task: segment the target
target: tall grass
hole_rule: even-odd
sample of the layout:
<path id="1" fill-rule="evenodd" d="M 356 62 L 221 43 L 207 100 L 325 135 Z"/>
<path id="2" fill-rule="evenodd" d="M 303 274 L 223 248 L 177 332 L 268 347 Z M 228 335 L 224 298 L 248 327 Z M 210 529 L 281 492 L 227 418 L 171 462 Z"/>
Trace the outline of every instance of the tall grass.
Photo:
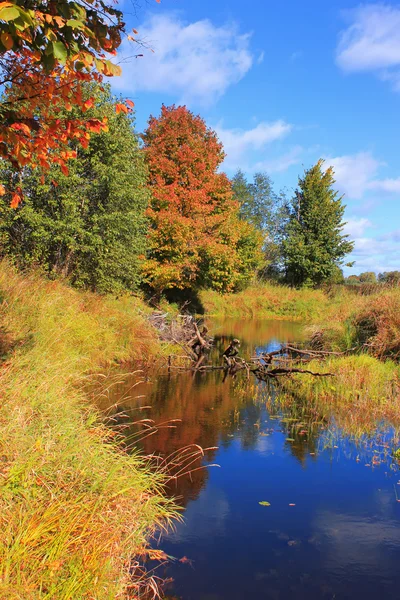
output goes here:
<path id="1" fill-rule="evenodd" d="M 334 377 L 315 378 L 310 375 L 293 376 L 280 382 L 285 393 L 279 400 L 291 404 L 294 398 L 308 414 L 317 414 L 318 418 L 329 422 L 333 417 L 336 425 L 348 435 L 358 437 L 374 430 L 378 424 L 384 421 L 400 428 L 400 366 L 391 360 L 382 361 L 366 354 L 352 356 L 332 357 L 321 362 L 311 361 L 306 368 L 316 372 L 334 373 Z"/>
<path id="2" fill-rule="evenodd" d="M 307 289 L 298 290 L 284 286 L 275 285 L 268 283 L 254 285 L 239 293 L 222 295 L 217 292 L 208 290 L 201 292 L 200 298 L 206 314 L 214 316 L 248 318 L 278 318 L 304 321 L 314 319 L 323 314 L 324 309 L 329 299 L 323 291 Z"/>
<path id="3" fill-rule="evenodd" d="M 385 288 L 379 289 L 369 295 L 356 295 L 343 288 L 338 290 L 329 298 L 329 302 L 326 304 L 322 318 L 316 319 L 309 331 L 310 337 L 317 336 L 321 346 L 331 350 L 344 350 L 357 346 L 379 358 L 387 358 L 398 359 L 400 355 L 400 288 Z"/>
<path id="4" fill-rule="evenodd" d="M 12 344 L 10 353 L 0 370 L 0 529 L 0 598 L 10 600 L 50 599 L 61 600 L 136 598 L 146 582 L 141 571 L 135 576 L 132 558 L 147 553 L 149 537 L 161 528 L 168 527 L 177 516 L 174 504 L 163 496 L 163 472 L 154 472 L 144 458 L 135 453 L 128 455 L 120 447 L 117 436 L 101 424 L 98 413 L 80 390 L 85 375 L 103 363 L 131 358 L 147 359 L 160 350 L 158 342 L 145 317 L 146 308 L 140 300 L 131 298 L 109 299 L 75 291 L 57 282 L 46 282 L 35 276 L 21 277 L 4 263 L 0 265 L 1 321 L 3 333 Z"/>

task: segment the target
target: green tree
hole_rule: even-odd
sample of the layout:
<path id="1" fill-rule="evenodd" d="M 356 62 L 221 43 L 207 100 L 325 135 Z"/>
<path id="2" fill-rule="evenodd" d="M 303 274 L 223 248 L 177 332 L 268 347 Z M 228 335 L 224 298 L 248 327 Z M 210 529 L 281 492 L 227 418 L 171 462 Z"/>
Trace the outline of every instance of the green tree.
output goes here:
<path id="1" fill-rule="evenodd" d="M 282 246 L 282 250 L 286 281 L 292 285 L 298 286 L 305 285 L 318 285 L 330 279 L 337 269 L 343 262 L 344 257 L 351 251 L 354 245 L 342 231 L 344 225 L 343 218 L 345 207 L 342 202 L 342 197 L 332 188 L 335 182 L 332 166 L 325 171 L 323 169 L 324 160 L 319 160 L 317 164 L 306 171 L 303 178 L 299 178 L 299 186 L 291 203 L 287 205 L 288 220 Z"/>
<path id="2" fill-rule="evenodd" d="M 26 193 L 23 201 L 16 210 L 10 208 L 5 200 L 1 203 L 0 242 L 3 255 L 12 256 L 17 264 L 23 268 L 37 263 L 50 274 L 67 276 L 74 285 L 104 292 L 117 292 L 124 289 L 133 290 L 140 284 L 141 258 L 146 252 L 147 221 L 145 216 L 149 195 L 147 188 L 147 170 L 144 163 L 144 157 L 133 129 L 132 117 L 124 113 L 116 114 L 114 101 L 109 90 L 91 86 L 89 92 L 96 102 L 92 112 L 94 118 L 108 118 L 109 131 L 92 136 L 86 148 L 78 148 L 77 159 L 70 163 L 69 176 L 64 175 L 58 166 L 53 165 L 46 177 L 39 177 L 36 171 L 28 170 L 23 174 L 23 182 Z M 1 175 L 3 181 L 15 177 L 11 169 L 3 164 Z"/>
<path id="3" fill-rule="evenodd" d="M 263 236 L 263 242 L 264 262 L 261 273 L 267 277 L 276 276 L 279 270 L 279 265 L 281 258 L 280 240 L 286 215 L 284 209 L 283 194 L 277 195 L 273 188 L 273 184 L 269 176 L 265 173 L 260 172 L 255 174 L 252 182 L 248 182 L 243 172 L 239 169 L 231 181 L 235 199 L 239 202 L 240 208 L 239 214 L 242 219 L 252 224 Z"/>
<path id="4" fill-rule="evenodd" d="M 359 279 L 361 283 L 364 283 L 373 284 L 377 283 L 377 278 L 375 272 L 364 272 L 359 275 Z"/>

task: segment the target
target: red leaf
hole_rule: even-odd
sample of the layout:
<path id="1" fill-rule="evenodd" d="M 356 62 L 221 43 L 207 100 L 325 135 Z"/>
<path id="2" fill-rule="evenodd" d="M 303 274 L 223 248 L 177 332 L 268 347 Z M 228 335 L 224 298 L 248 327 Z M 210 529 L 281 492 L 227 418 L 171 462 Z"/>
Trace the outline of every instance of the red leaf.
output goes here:
<path id="1" fill-rule="evenodd" d="M 64 175 L 67 176 L 69 175 L 69 171 L 67 166 L 65 165 L 61 165 L 61 170 Z"/>
<path id="2" fill-rule="evenodd" d="M 5 187 L 3 186 L 5 185 L 0 184 L 0 196 L 1 196 L 5 195 L 6 191 Z"/>
<path id="3" fill-rule="evenodd" d="M 130 100 L 126 100 L 126 104 L 131 108 L 135 107 L 134 106 L 134 102 Z"/>

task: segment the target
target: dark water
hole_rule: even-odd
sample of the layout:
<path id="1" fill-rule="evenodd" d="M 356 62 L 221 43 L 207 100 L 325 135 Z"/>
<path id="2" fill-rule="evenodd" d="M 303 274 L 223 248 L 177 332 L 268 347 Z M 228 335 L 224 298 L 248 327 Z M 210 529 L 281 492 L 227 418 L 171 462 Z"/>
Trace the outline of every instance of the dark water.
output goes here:
<path id="1" fill-rule="evenodd" d="M 176 559 L 158 575 L 174 578 L 167 592 L 171 597 L 186 600 L 306 599 L 400 599 L 400 501 L 400 474 L 391 454 L 394 439 L 389 427 L 380 426 L 374 435 L 353 442 L 335 430 L 334 422 L 316 422 L 316 415 L 302 415 L 300 420 L 274 403 L 275 392 L 239 375 L 236 379 L 223 382 L 221 372 L 166 374 L 132 389 L 136 377 L 128 378 L 114 389 L 112 401 L 118 400 L 126 415 L 147 416 L 159 423 L 172 419 L 182 419 L 176 428 L 164 428 L 141 442 L 145 452 L 166 455 L 189 444 L 218 448 L 206 452 L 204 463 L 216 463 L 220 466 L 197 470 L 191 476 L 181 478 L 173 489 L 184 508 L 184 523 L 161 542 L 161 548 Z M 282 322 L 237 322 L 212 323 L 216 338 L 215 361 L 228 340 L 235 336 L 242 340 L 241 355 L 247 358 L 261 348 L 274 349 L 280 342 L 298 340 L 302 334 L 299 326 Z M 138 414 L 137 406 L 152 406 Z M 127 437 L 137 429 L 127 427 Z"/>

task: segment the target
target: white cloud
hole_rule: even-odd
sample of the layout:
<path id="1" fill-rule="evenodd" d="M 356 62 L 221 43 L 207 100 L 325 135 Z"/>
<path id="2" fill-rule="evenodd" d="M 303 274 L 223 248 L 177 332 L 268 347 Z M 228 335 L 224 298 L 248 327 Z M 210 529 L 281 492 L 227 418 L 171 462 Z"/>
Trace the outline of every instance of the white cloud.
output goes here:
<path id="1" fill-rule="evenodd" d="M 346 223 L 343 229 L 343 232 L 348 235 L 353 239 L 355 237 L 359 238 L 363 235 L 366 229 L 372 225 L 369 219 L 363 218 L 350 217 L 346 219 Z"/>
<path id="2" fill-rule="evenodd" d="M 225 162 L 225 166 L 232 169 L 240 167 L 244 168 L 243 161 L 246 161 L 248 153 L 254 151 L 263 151 L 267 145 L 288 135 L 292 129 L 291 125 L 282 120 L 272 122 L 261 122 L 253 128 L 248 130 L 236 129 L 225 129 L 221 122 L 215 129 L 219 138 L 223 144 L 227 156 Z"/>
<path id="3" fill-rule="evenodd" d="M 375 72 L 383 79 L 393 80 L 394 87 L 400 89 L 399 73 L 400 61 L 400 8 L 383 4 L 365 4 L 347 13 L 351 19 L 351 23 L 347 29 L 341 33 L 336 58 L 337 64 L 346 72 L 364 72 L 371 71 Z"/>
<path id="4" fill-rule="evenodd" d="M 150 49 L 143 49 L 143 58 L 128 60 L 138 50 L 129 42 L 124 40 L 120 54 L 123 70 L 122 76 L 113 80 L 113 86 L 120 90 L 131 95 L 138 91 L 166 93 L 178 97 L 180 102 L 198 102 L 206 106 L 214 102 L 225 93 L 228 87 L 242 79 L 252 66 L 253 58 L 249 47 L 250 34 L 240 34 L 234 24 L 215 26 L 210 20 L 206 19 L 191 23 L 185 23 L 174 14 L 165 14 L 150 17 L 142 26 L 138 27 L 140 38 Z"/>
<path id="5" fill-rule="evenodd" d="M 356 154 L 325 158 L 326 167 L 331 166 L 334 168 L 334 174 L 337 188 L 348 197 L 354 199 L 361 199 L 367 191 L 372 191 L 387 195 L 396 194 L 400 195 L 400 178 L 377 178 L 378 171 L 381 166 L 385 166 L 385 163 L 379 161 L 369 152 L 360 152 Z"/>
<path id="6" fill-rule="evenodd" d="M 372 177 L 374 177 L 381 163 L 374 158 L 369 152 L 359 152 L 358 154 L 341 156 L 330 158 L 326 158 L 326 166 L 333 166 L 335 174 L 336 184 L 341 191 L 351 198 L 356 199 L 360 199 L 369 187 Z"/>
<path id="7" fill-rule="evenodd" d="M 253 165 L 248 166 L 245 170 L 248 172 L 261 172 L 265 171 L 269 173 L 274 173 L 283 172 L 292 166 L 300 163 L 305 149 L 301 146 L 295 146 L 286 153 L 273 159 L 267 159 L 257 162 Z"/>
<path id="8" fill-rule="evenodd" d="M 259 64 L 263 63 L 265 57 L 265 53 L 263 50 L 259 55 L 257 60 L 257 64 Z"/>
<path id="9" fill-rule="evenodd" d="M 376 238 L 365 237 L 362 230 L 360 236 L 353 238 L 355 244 L 354 249 L 350 256 L 350 260 L 355 260 L 355 268 L 347 272 L 349 274 L 356 272 L 369 271 L 381 272 L 400 269 L 400 232 L 397 230 Z"/>
<path id="10" fill-rule="evenodd" d="M 374 180 L 369 183 L 369 189 L 377 190 L 381 192 L 389 193 L 395 193 L 400 194 L 400 177 L 395 179 L 390 179 Z"/>

